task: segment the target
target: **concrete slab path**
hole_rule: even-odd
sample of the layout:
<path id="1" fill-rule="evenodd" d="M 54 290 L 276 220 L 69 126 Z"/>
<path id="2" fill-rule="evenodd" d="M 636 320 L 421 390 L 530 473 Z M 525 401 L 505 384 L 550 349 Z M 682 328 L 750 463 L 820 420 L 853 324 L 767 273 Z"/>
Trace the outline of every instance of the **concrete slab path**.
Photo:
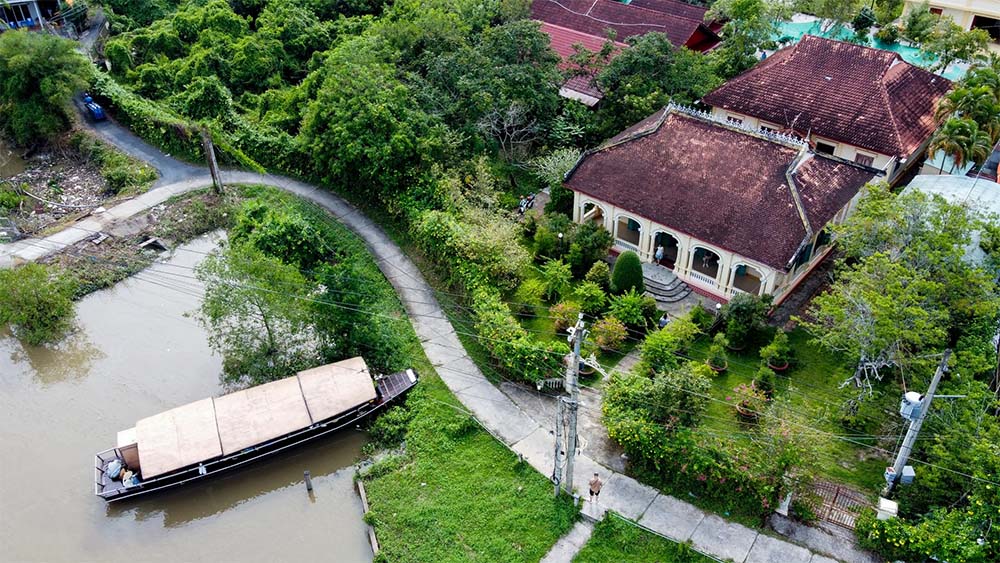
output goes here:
<path id="1" fill-rule="evenodd" d="M 223 171 L 225 184 L 264 184 L 292 193 L 320 205 L 363 239 L 386 277 L 398 292 L 428 358 L 448 387 L 488 430 L 521 455 L 543 475 L 550 476 L 553 470 L 554 435 L 536 422 L 488 380 L 469 357 L 419 269 L 378 225 L 341 197 L 309 184 L 279 176 L 236 171 Z M 608 508 L 639 521 L 655 531 L 677 541 L 691 540 L 698 548 L 710 554 L 739 563 L 804 561 L 804 548 L 783 540 L 770 538 L 739 524 L 731 523 L 645 485 L 628 476 L 599 464 L 583 454 L 577 457 L 573 478 L 579 490 L 584 490 L 591 475 L 597 471 L 605 483 L 599 503 L 585 503 L 585 514 L 598 519 Z M 102 126 L 101 136 L 109 142 L 178 179 L 170 183 L 159 182 L 153 190 L 43 239 L 28 239 L 12 244 L 0 245 L 0 268 L 35 260 L 87 238 L 116 221 L 146 210 L 176 195 L 212 185 L 208 172 L 177 161 L 139 140 L 128 131 L 114 124 Z M 817 563 L 831 556 L 848 563 L 874 563 L 866 551 L 837 549 L 837 553 L 808 554 Z M 753 545 L 763 536 L 762 546 L 754 552 Z"/>
<path id="2" fill-rule="evenodd" d="M 573 559 L 587 542 L 590 538 L 593 532 L 593 524 L 585 520 L 576 523 L 573 528 L 556 543 L 552 548 L 543 558 L 540 563 L 571 563 Z"/>

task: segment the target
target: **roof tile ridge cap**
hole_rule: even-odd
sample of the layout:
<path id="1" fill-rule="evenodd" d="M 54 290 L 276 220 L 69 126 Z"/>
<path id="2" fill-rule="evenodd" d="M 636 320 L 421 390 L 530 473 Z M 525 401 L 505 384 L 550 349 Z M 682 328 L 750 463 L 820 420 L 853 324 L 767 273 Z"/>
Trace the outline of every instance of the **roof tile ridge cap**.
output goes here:
<path id="1" fill-rule="evenodd" d="M 794 180 L 794 175 L 802 164 L 807 161 L 810 154 L 806 147 L 801 147 L 798 153 L 786 169 L 785 175 L 793 201 L 800 219 L 802 222 L 806 232 L 806 239 L 810 238 L 814 234 L 814 230 L 809 220 L 805 206 L 798 191 L 797 185 Z"/>
<path id="2" fill-rule="evenodd" d="M 661 114 L 652 127 L 637 130 L 615 142 L 607 142 L 600 145 L 599 146 L 584 153 L 585 155 L 594 154 L 620 145 L 657 132 L 663 124 L 672 107 L 672 103 L 666 106 L 661 110 Z"/>
<path id="3" fill-rule="evenodd" d="M 301 371 L 294 376 L 296 379 L 305 408 L 311 424 L 315 424 L 316 422 L 313 417 L 306 398 L 300 375 Z"/>
<path id="4" fill-rule="evenodd" d="M 896 152 L 902 152 L 904 143 L 901 135 L 896 117 L 892 109 L 892 105 L 889 96 L 885 82 L 885 75 L 888 70 L 888 66 L 879 79 L 879 84 L 878 89 L 890 122 L 891 123 L 896 143 Z M 899 154 L 900 157 L 907 156 Z"/>
<path id="5" fill-rule="evenodd" d="M 681 19 L 699 23 L 704 25 L 703 20 L 661 11 L 651 9 L 636 5 L 626 4 L 616 0 L 604 0 L 607 2 L 626 7 L 627 11 L 641 11 L 656 14 L 660 17 L 667 19 Z M 596 0 L 592 7 L 596 7 L 597 3 L 603 0 Z"/>
<path id="6" fill-rule="evenodd" d="M 611 40 L 606 37 L 599 36 L 589 33 L 564 26 L 545 21 L 539 21 L 543 26 L 547 26 L 570 32 L 574 34 L 595 39 L 603 43 L 610 41 L 616 46 L 629 47 L 629 44 L 616 40 Z"/>
<path id="7" fill-rule="evenodd" d="M 663 29 L 668 29 L 667 25 L 660 23 L 638 23 L 622 22 L 605 20 L 590 14 L 591 11 L 600 0 L 594 0 L 594 3 L 586 13 L 577 12 L 562 4 L 557 0 L 547 0 L 568 12 L 597 22 L 611 25 L 641 27 L 653 27 Z M 633 9 L 642 9 L 649 12 L 661 15 L 669 19 L 674 19 L 674 16 L 651 10 L 636 7 Z M 611 3 L 620 4 L 620 3 L 609 0 Z M 627 6 L 625 3 L 620 5 Z M 696 20 L 687 20 L 691 22 Z"/>
<path id="8" fill-rule="evenodd" d="M 216 435 L 219 445 L 220 452 L 223 452 L 223 446 L 221 436 L 221 431 L 219 425 L 216 406 L 215 407 L 214 397 L 210 397 L 213 411 L 213 419 L 215 423 Z"/>

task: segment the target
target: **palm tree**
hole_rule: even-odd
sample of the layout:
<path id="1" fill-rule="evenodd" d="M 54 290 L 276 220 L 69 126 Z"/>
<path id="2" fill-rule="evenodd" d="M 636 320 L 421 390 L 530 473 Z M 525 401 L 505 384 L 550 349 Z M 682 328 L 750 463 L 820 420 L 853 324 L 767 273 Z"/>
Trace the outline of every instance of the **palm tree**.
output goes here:
<path id="1" fill-rule="evenodd" d="M 957 87 L 940 100 L 935 117 L 942 119 L 950 117 L 961 117 L 970 119 L 976 122 L 981 130 L 988 133 L 991 143 L 996 143 L 1000 138 L 1000 91 L 995 91 L 989 84 L 978 84 L 974 86 Z"/>
<path id="2" fill-rule="evenodd" d="M 976 122 L 969 118 L 963 117 L 953 117 L 947 120 L 933 137 L 928 148 L 932 154 L 940 151 L 953 158 L 953 165 L 949 173 L 954 171 L 955 167 L 963 167 L 969 161 L 980 165 L 989 155 L 992 148 L 992 143 L 989 135 L 986 131 L 980 130 Z M 942 159 L 941 172 L 942 174 L 944 164 Z"/>

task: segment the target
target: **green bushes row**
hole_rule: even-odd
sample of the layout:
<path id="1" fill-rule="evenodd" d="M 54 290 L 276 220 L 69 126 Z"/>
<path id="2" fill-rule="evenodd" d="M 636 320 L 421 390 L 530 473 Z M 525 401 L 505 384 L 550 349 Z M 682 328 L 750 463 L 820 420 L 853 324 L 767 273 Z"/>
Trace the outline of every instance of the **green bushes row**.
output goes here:
<path id="1" fill-rule="evenodd" d="M 204 161 L 204 155 L 200 134 L 191 123 L 169 112 L 158 105 L 126 89 L 109 76 L 96 71 L 91 82 L 92 94 L 105 99 L 119 121 L 128 127 L 138 136 L 172 155 L 191 161 Z"/>
<path id="2" fill-rule="evenodd" d="M 665 425 L 610 403 L 605 399 L 604 420 L 611 438 L 622 446 L 629 458 L 632 469 L 646 482 L 678 494 L 688 493 L 715 503 L 729 513 L 762 520 L 774 511 L 786 491 L 781 477 L 794 466 L 794 454 L 790 455 L 779 441 L 766 442 L 754 449 L 738 445 L 734 442 L 696 436 L 690 428 L 682 427 L 672 430 Z"/>
<path id="3" fill-rule="evenodd" d="M 513 289 L 519 281 L 519 273 L 529 261 L 528 255 L 513 237 L 513 231 L 506 229 L 497 221 L 486 224 L 477 224 L 475 217 L 459 219 L 453 212 L 431 210 L 417 213 L 411 229 L 414 239 L 422 250 L 445 270 L 449 283 L 466 290 L 475 327 L 481 342 L 501 370 L 509 376 L 531 382 L 551 377 L 558 377 L 562 370 L 562 359 L 569 350 L 564 342 L 542 343 L 531 337 L 514 316 L 502 297 L 501 288 Z M 508 231 L 509 236 L 499 236 L 495 233 Z"/>

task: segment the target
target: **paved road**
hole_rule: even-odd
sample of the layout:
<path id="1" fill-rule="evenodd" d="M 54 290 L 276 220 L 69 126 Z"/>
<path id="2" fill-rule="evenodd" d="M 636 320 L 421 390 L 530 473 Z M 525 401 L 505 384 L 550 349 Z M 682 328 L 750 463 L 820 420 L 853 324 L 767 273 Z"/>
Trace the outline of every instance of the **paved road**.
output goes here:
<path id="1" fill-rule="evenodd" d="M 383 272 L 399 294 L 427 356 L 451 391 L 491 433 L 521 455 L 544 476 L 552 474 L 554 438 L 548 426 L 541 426 L 485 378 L 465 350 L 420 271 L 381 228 L 341 197 L 312 185 L 279 176 L 225 170 L 223 180 L 231 184 L 262 184 L 272 186 L 316 202 L 363 239 Z M 585 503 L 585 515 L 599 519 L 609 509 L 639 522 L 653 530 L 677 541 L 691 541 L 698 550 L 739 563 L 829 563 L 834 559 L 731 522 L 640 483 L 626 475 L 599 464 L 585 455 L 578 455 L 573 480 L 581 486 L 597 471 L 605 482 L 600 503 Z M 176 195 L 212 185 L 207 171 L 166 156 L 111 121 L 97 125 L 96 131 L 108 142 L 156 167 L 164 175 L 153 190 L 44 239 L 30 239 L 9 245 L 0 245 L 0 267 L 38 258 L 84 239 L 114 222 L 140 213 Z M 870 563 L 874 560 L 866 553 L 839 544 L 834 548 L 821 547 L 827 554 L 850 563 Z M 573 537 L 562 543 L 567 547 L 578 544 Z"/>

